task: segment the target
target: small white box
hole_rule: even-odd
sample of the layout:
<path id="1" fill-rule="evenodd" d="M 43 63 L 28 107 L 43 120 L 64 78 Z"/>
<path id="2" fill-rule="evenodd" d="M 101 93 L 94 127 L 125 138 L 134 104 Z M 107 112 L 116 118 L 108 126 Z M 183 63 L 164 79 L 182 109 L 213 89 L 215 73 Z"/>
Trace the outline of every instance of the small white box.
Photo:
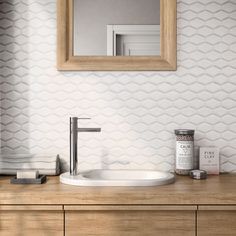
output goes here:
<path id="1" fill-rule="evenodd" d="M 39 174 L 39 172 L 35 170 L 18 170 L 17 173 L 17 179 L 34 179 L 38 178 Z"/>
<path id="2" fill-rule="evenodd" d="M 200 170 L 204 170 L 207 171 L 208 174 L 212 174 L 219 175 L 220 169 L 219 151 L 219 148 L 215 147 L 200 147 L 200 151 L 199 166 Z"/>

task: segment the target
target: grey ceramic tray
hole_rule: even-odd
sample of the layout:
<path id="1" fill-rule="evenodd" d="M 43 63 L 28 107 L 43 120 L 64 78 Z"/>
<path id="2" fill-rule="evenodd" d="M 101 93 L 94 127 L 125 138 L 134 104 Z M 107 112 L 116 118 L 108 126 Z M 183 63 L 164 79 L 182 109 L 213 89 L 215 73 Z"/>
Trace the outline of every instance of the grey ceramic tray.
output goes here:
<path id="1" fill-rule="evenodd" d="M 26 179 L 22 178 L 24 179 L 17 179 L 16 176 L 11 179 L 10 182 L 12 184 L 41 184 L 45 182 L 46 180 L 46 175 L 38 175 L 40 176 L 36 179 L 30 179 L 24 178 Z"/>

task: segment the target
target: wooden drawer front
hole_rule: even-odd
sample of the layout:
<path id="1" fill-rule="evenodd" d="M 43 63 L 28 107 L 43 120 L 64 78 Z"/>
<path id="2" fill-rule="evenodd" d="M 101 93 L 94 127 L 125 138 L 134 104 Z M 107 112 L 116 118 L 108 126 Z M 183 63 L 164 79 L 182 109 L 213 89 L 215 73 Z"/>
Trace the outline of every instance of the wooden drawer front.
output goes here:
<path id="1" fill-rule="evenodd" d="M 198 236 L 235 236 L 236 234 L 236 210 L 217 210 L 209 209 L 211 210 L 206 210 L 198 211 L 197 223 L 198 227 L 197 228 L 198 232 Z"/>
<path id="2" fill-rule="evenodd" d="M 84 210 L 82 211 L 66 211 L 65 216 L 65 226 L 66 236 L 84 236 L 88 235 L 115 236 L 155 236 L 159 235 L 168 236 L 195 236 L 195 211 L 179 211 L 172 210 L 165 211 L 137 210 L 106 210 L 88 211 Z"/>
<path id="3" fill-rule="evenodd" d="M 0 210 L 0 235 L 3 236 L 56 236 L 63 236 L 63 211 L 38 211 L 26 210 L 28 211 L 20 210 Z"/>

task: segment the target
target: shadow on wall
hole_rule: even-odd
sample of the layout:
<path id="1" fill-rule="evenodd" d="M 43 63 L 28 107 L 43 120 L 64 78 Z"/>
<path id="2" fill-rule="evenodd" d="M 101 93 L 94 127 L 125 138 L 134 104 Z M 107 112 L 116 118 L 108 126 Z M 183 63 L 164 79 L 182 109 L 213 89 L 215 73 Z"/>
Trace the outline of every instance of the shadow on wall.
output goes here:
<path id="1" fill-rule="evenodd" d="M 29 153 L 29 86 L 28 63 L 28 50 L 27 45 L 29 33 L 28 32 L 28 26 L 27 1 L 19 1 L 19 3 L 15 4 L 7 0 L 0 0 L 0 64 L 1 62 L 0 71 L 1 116 L 1 153 Z"/>

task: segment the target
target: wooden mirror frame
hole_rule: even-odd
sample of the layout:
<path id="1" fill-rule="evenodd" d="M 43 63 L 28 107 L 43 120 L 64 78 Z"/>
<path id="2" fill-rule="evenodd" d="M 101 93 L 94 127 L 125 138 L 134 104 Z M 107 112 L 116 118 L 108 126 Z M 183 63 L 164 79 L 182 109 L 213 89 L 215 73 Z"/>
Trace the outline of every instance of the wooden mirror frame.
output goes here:
<path id="1" fill-rule="evenodd" d="M 82 56 L 73 56 L 73 0 L 58 0 L 57 5 L 57 69 L 63 71 L 140 71 L 162 71 L 160 70 L 171 71 L 176 70 L 177 66 L 177 59 L 176 52 L 177 38 L 176 34 L 177 30 L 176 9 L 176 0 L 160 0 L 160 13 L 161 55 L 159 56 Z"/>

